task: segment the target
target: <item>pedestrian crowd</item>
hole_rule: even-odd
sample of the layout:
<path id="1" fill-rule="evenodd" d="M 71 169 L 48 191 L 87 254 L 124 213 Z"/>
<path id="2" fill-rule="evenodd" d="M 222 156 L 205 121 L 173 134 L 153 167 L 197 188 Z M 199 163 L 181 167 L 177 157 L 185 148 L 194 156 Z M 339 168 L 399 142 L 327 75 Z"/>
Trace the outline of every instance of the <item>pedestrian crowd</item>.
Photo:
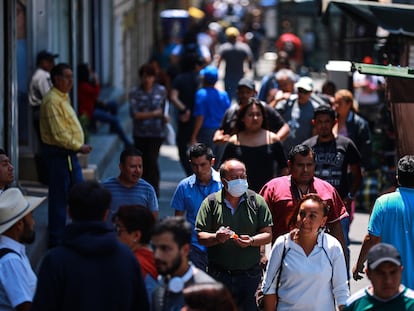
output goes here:
<path id="1" fill-rule="evenodd" d="M 360 115 L 351 91 L 343 89 L 324 94 L 317 94 L 312 77 L 296 75 L 304 51 L 308 63 L 312 34 L 308 32 L 306 45 L 302 46 L 288 30 L 276 43 L 279 50 L 274 72 L 264 78 L 257 96 L 255 82 L 246 76 L 246 68 L 252 68 L 255 54 L 243 40 L 237 22 L 224 28 L 209 24 L 209 34 L 216 45 L 202 46 L 198 40 L 200 32 L 195 22 L 184 37 L 171 51 L 169 68 L 155 67 L 156 59 L 139 67 L 139 83 L 128 92 L 129 110 L 133 125 L 132 140 L 124 133 L 116 114 L 118 103 L 100 101 L 98 77 L 87 63 L 80 66 L 78 83 L 79 115 L 71 106 L 69 94 L 73 85 L 72 67 L 64 63 L 54 64 L 55 54 L 43 51 L 38 56 L 38 69 L 31 85 L 31 102 L 36 113 L 34 123 L 38 133 L 48 174 L 48 249 L 36 273 L 32 268 L 26 254 L 25 245 L 35 241 L 35 225 L 32 214 L 41 201 L 23 195 L 19 189 L 10 186 L 14 179 L 14 169 L 5 151 L 0 150 L 0 310 L 242 310 L 414 310 L 414 227 L 411 223 L 414 216 L 414 155 L 406 155 L 399 159 L 396 173 L 398 185 L 396 191 L 380 196 L 374 203 L 368 227 L 357 262 L 353 267 L 349 259 L 349 231 L 355 209 L 355 197 L 370 166 L 372 147 L 370 124 Z M 85 131 L 96 127 L 96 122 L 108 122 L 125 146 L 119 157 L 119 174 L 100 182 L 83 180 L 77 153 L 89 154 L 93 147 L 85 143 Z M 160 171 L 158 163 L 160 148 L 166 138 L 166 124 L 171 121 L 177 126 L 176 142 L 182 167 L 187 176 L 179 182 L 170 202 L 175 216 L 159 219 Z M 364 271 L 372 284 L 350 297 L 349 278 L 360 279 Z M 223 91 L 217 84 L 220 65 L 226 63 Z M 220 32 L 225 38 L 221 44 L 216 39 Z M 173 106 L 171 119 L 168 103 Z"/>

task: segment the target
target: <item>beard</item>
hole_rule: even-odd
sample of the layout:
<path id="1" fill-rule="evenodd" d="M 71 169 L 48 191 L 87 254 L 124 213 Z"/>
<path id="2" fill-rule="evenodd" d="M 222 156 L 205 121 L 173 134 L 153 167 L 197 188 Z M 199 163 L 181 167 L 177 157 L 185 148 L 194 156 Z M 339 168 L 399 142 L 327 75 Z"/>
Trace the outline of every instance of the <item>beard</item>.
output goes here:
<path id="1" fill-rule="evenodd" d="M 156 263 L 157 269 L 159 274 L 163 276 L 172 275 L 176 272 L 181 265 L 183 260 L 180 254 L 178 254 L 173 260 L 170 267 L 167 267 L 164 269 L 163 270 L 161 266 L 160 268 L 160 264 L 163 266 L 167 266 L 167 264 L 166 262 L 157 260 Z"/>
<path id="2" fill-rule="evenodd" d="M 26 244 L 30 244 L 34 242 L 35 240 L 35 231 L 30 228 L 26 223 L 25 221 L 24 223 L 24 230 L 22 234 L 21 239 L 20 239 L 22 243 Z"/>

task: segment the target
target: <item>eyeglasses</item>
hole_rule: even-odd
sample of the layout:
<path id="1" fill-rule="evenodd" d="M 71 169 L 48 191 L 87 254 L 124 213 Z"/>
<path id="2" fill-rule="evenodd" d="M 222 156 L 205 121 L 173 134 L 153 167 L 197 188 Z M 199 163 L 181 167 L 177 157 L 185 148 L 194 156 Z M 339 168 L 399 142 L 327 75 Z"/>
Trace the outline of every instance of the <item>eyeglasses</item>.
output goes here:
<path id="1" fill-rule="evenodd" d="M 312 93 L 304 89 L 300 88 L 298 88 L 298 93 L 303 94 L 305 94 Z"/>
<path id="2" fill-rule="evenodd" d="M 128 232 L 128 230 L 124 227 L 118 223 L 115 223 L 114 226 L 115 230 L 117 234 L 117 235 L 121 235 L 121 233 L 126 232 Z"/>

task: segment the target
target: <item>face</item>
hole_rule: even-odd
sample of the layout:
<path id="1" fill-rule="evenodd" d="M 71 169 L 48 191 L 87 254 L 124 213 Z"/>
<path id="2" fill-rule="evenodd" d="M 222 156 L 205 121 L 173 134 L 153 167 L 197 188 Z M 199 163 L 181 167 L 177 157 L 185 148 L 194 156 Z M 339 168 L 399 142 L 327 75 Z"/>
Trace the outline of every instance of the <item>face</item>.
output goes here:
<path id="1" fill-rule="evenodd" d="M 125 163 L 121 163 L 119 164 L 120 174 L 120 178 L 126 183 L 130 185 L 134 185 L 138 182 L 142 175 L 143 171 L 142 157 L 138 156 L 128 156 L 125 161 Z"/>
<path id="2" fill-rule="evenodd" d="M 205 155 L 198 157 L 194 158 L 194 157 L 190 159 L 190 164 L 194 173 L 195 174 L 197 179 L 201 181 L 206 182 L 210 181 L 212 173 L 211 167 L 212 167 L 214 163 L 214 159 L 210 160 L 208 160 L 206 155 Z"/>
<path id="3" fill-rule="evenodd" d="M 254 104 L 249 107 L 246 112 L 242 120 L 244 124 L 246 129 L 251 130 L 257 130 L 261 128 L 263 123 L 263 115 L 261 110 L 258 106 L 258 105 Z"/>
<path id="4" fill-rule="evenodd" d="M 317 202 L 312 200 L 306 200 L 301 204 L 297 218 L 297 226 L 301 232 L 309 234 L 318 234 L 319 229 L 325 225 L 328 216 L 324 216 L 323 206 Z"/>
<path id="5" fill-rule="evenodd" d="M 332 129 L 336 122 L 336 119 L 332 119 L 329 115 L 325 114 L 320 114 L 316 116 L 316 117 L 313 121 L 314 129 L 317 135 L 318 135 L 322 138 L 328 138 L 332 136 L 333 136 Z"/>
<path id="6" fill-rule="evenodd" d="M 14 178 L 14 168 L 10 161 L 10 159 L 4 154 L 0 154 L 0 188 L 4 188 L 7 185 L 13 182 Z"/>
<path id="7" fill-rule="evenodd" d="M 334 101 L 333 108 L 337 113 L 340 116 L 347 116 L 349 112 L 351 109 L 351 104 L 353 103 L 349 103 L 342 99 L 343 98 L 339 96 L 335 96 Z"/>
<path id="8" fill-rule="evenodd" d="M 144 73 L 141 77 L 141 82 L 143 86 L 144 89 L 151 89 L 153 86 L 155 82 L 155 76 Z"/>
<path id="9" fill-rule="evenodd" d="M 55 79 L 55 84 L 54 86 L 59 90 L 64 93 L 68 93 L 71 89 L 73 85 L 73 73 L 71 69 L 64 69 L 62 75 L 63 76 L 56 76 Z"/>
<path id="10" fill-rule="evenodd" d="M 137 245 L 136 240 L 137 240 L 137 236 L 136 231 L 132 232 L 128 232 L 126 228 L 122 222 L 118 221 L 114 223 L 114 224 L 118 237 L 119 241 L 125 244 L 126 245 L 131 249 L 132 249 Z"/>
<path id="11" fill-rule="evenodd" d="M 402 275 L 402 271 L 403 267 L 390 262 L 382 262 L 377 268 L 372 270 L 366 268 L 366 273 L 372 284 L 375 295 L 383 299 L 388 299 L 392 297 L 398 293 Z"/>
<path id="12" fill-rule="evenodd" d="M 315 163 L 313 155 L 311 154 L 304 156 L 297 154 L 294 159 L 294 162 L 288 161 L 288 166 L 293 180 L 298 184 L 309 184 L 314 176 L 315 167 Z"/>
<path id="13" fill-rule="evenodd" d="M 35 232 L 34 230 L 35 222 L 32 216 L 32 213 L 29 213 L 22 219 L 23 223 L 23 231 L 21 237 L 21 242 L 25 244 L 30 244 L 34 242 L 35 238 Z"/>
<path id="14" fill-rule="evenodd" d="M 237 88 L 237 94 L 239 102 L 240 105 L 242 106 L 247 104 L 250 98 L 255 96 L 255 91 L 247 87 L 243 86 Z"/>
<path id="15" fill-rule="evenodd" d="M 306 104 L 309 100 L 312 92 L 309 92 L 301 88 L 299 88 L 298 91 L 298 103 L 301 104 Z"/>
<path id="16" fill-rule="evenodd" d="M 287 78 L 283 78 L 278 80 L 277 79 L 278 84 L 278 88 L 284 92 L 293 92 L 294 88 L 294 82 Z"/>
<path id="17" fill-rule="evenodd" d="M 245 167 L 241 162 L 233 160 L 231 160 L 225 163 L 227 167 L 226 170 L 227 171 L 224 177 L 223 179 L 222 177 L 222 182 L 226 189 L 227 189 L 227 181 L 239 179 L 247 179 L 246 171 Z"/>
<path id="18" fill-rule="evenodd" d="M 184 246 L 180 249 L 178 245 L 173 238 L 173 234 L 169 232 L 166 232 L 161 234 L 152 236 L 151 242 L 153 249 L 155 261 L 158 273 L 164 276 L 167 275 L 176 275 L 177 271 L 181 268 L 188 255 L 189 250 L 189 246 Z"/>

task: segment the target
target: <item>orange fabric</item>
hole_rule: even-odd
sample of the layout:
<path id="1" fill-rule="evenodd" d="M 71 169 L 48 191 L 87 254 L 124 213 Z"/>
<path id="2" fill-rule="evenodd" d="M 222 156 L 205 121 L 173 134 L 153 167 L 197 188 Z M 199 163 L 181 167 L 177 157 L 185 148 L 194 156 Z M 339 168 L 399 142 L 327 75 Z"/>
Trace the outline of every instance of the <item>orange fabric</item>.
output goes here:
<path id="1" fill-rule="evenodd" d="M 156 268 L 155 261 L 153 253 L 150 249 L 146 248 L 141 248 L 137 250 L 134 253 L 137 259 L 141 266 L 141 269 L 144 279 L 148 273 L 149 274 L 155 279 L 157 279 L 158 275 L 157 269 Z"/>

